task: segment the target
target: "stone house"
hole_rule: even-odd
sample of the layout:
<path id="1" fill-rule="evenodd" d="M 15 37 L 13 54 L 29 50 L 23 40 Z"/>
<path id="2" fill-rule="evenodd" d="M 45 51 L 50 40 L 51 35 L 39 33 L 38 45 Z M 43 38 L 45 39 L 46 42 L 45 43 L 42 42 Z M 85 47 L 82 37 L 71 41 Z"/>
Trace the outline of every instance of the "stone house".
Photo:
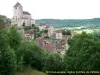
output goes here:
<path id="1" fill-rule="evenodd" d="M 24 39 L 29 40 L 35 39 L 34 38 L 34 32 L 29 30 L 27 31 L 23 31 L 24 35 Z"/>
<path id="2" fill-rule="evenodd" d="M 58 39 L 63 39 L 63 33 L 62 35 L 63 30 L 56 30 L 55 33 L 55 38 Z"/>
<path id="3" fill-rule="evenodd" d="M 45 25 L 40 25 L 38 26 L 41 32 L 41 30 L 48 30 L 48 34 L 47 32 L 48 36 L 48 37 L 52 37 L 53 34 L 55 29 L 54 28 L 53 26 L 48 24 L 43 24 Z M 44 34 L 43 33 L 43 35 L 44 35 Z"/>

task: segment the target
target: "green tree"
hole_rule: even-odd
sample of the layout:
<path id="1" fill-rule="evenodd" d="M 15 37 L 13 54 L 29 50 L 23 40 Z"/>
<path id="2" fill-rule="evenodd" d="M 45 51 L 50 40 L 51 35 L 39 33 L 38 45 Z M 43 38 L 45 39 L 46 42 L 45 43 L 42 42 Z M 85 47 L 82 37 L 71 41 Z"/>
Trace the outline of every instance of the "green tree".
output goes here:
<path id="1" fill-rule="evenodd" d="M 63 30 L 62 34 L 65 35 L 71 35 L 71 31 L 69 30 Z"/>
<path id="2" fill-rule="evenodd" d="M 48 56 L 46 62 L 45 60 L 44 69 L 43 67 L 44 71 L 61 71 L 62 69 L 62 65 L 61 67 L 62 62 L 62 58 L 57 54 L 51 54 L 49 55 Z"/>
<path id="3" fill-rule="evenodd" d="M 64 58 L 64 63 L 63 63 L 65 66 L 65 70 L 67 71 L 71 70 L 72 72 L 73 70 L 76 71 L 74 70 L 81 71 L 79 70 L 85 71 L 89 70 L 87 71 L 94 70 L 92 71 L 96 70 L 94 71 L 99 70 L 100 70 L 100 66 L 99 65 L 100 61 L 99 57 L 100 59 L 100 48 L 99 43 L 100 45 L 100 39 L 98 39 L 94 37 L 90 34 L 86 34 L 84 31 L 81 35 L 77 35 L 71 40 L 69 46 L 70 44 L 70 46 L 67 52 L 66 53 L 65 57 Z"/>
<path id="4" fill-rule="evenodd" d="M 8 43 L 7 43 L 5 39 L 1 34 L 3 33 L 0 32 L 0 74 L 3 75 L 13 75 L 13 74 L 16 70 L 16 61 L 15 54 L 14 50 L 10 48 Z"/>
<path id="5" fill-rule="evenodd" d="M 17 29 L 12 26 L 12 27 L 9 28 L 8 33 L 8 40 L 9 44 L 12 49 L 17 50 L 21 42 L 21 36 L 17 30 Z"/>
<path id="6" fill-rule="evenodd" d="M 0 15 L 0 29 L 1 29 L 5 28 L 5 24 L 2 17 Z"/>
<path id="7" fill-rule="evenodd" d="M 28 66 L 32 66 L 30 67 L 40 70 L 42 69 L 42 60 L 43 54 L 43 50 L 42 50 L 33 43 L 35 42 L 28 42 L 27 40 L 25 44 L 25 42 L 20 46 L 20 50 L 19 51 L 21 52 L 17 53 L 20 55 L 18 56 L 23 56 L 24 65 Z"/>
<path id="8" fill-rule="evenodd" d="M 36 26 L 34 25 L 36 24 L 32 24 L 32 27 Z"/>
<path id="9" fill-rule="evenodd" d="M 20 45 L 22 40 L 21 36 L 17 30 L 17 29 L 12 26 L 12 28 L 11 26 L 8 30 L 6 40 L 7 38 L 8 43 L 10 46 L 10 48 L 14 50 L 16 55 L 17 65 L 17 69 L 18 71 L 20 67 L 21 69 L 20 63 L 22 62 L 21 59 L 17 58 L 19 57 L 18 54 L 18 49 Z"/>

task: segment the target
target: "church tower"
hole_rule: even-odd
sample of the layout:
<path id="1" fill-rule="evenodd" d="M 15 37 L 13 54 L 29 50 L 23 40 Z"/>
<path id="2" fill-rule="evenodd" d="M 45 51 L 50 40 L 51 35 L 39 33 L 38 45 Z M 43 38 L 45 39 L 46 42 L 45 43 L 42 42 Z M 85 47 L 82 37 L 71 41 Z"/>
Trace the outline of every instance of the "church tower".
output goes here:
<path id="1" fill-rule="evenodd" d="M 22 27 L 24 22 L 25 24 L 25 26 L 32 26 L 30 25 L 35 24 L 35 20 L 33 18 L 32 20 L 31 14 L 27 11 L 23 11 L 23 9 L 22 5 L 18 2 L 13 6 L 13 12 L 12 25 L 19 27 Z"/>
<path id="2" fill-rule="evenodd" d="M 18 2 L 13 6 L 13 22 L 14 20 L 15 24 L 20 25 L 21 21 L 20 23 L 19 20 L 20 22 L 23 16 L 23 9 L 22 5 Z M 17 24 L 18 23 L 20 24 Z"/>

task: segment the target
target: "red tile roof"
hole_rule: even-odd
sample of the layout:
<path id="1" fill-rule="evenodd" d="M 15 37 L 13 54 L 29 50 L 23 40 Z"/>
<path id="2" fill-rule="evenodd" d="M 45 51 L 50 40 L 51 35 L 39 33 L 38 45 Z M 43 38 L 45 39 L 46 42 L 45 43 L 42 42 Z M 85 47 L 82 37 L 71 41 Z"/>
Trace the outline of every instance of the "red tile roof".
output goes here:
<path id="1" fill-rule="evenodd" d="M 23 14 L 27 15 L 31 15 L 29 12 L 25 11 L 23 11 Z"/>
<path id="2" fill-rule="evenodd" d="M 49 43 L 45 45 L 44 48 L 45 49 L 51 52 L 54 51 L 56 51 L 56 49 L 53 45 L 52 43 Z"/>
<path id="3" fill-rule="evenodd" d="M 56 47 L 54 47 L 54 45 L 52 43 L 42 39 L 37 39 L 37 43 L 44 49 L 49 51 L 52 52 L 56 51 Z"/>

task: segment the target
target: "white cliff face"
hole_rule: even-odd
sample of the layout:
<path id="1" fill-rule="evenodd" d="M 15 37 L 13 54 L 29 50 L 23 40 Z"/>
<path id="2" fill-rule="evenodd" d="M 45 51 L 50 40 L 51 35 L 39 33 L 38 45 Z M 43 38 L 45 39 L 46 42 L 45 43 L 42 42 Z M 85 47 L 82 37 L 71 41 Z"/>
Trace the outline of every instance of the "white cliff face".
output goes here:
<path id="1" fill-rule="evenodd" d="M 20 27 L 24 24 L 22 23 L 25 23 L 25 26 L 32 26 L 30 25 L 35 24 L 35 20 L 31 18 L 31 14 L 29 12 L 25 11 L 23 11 L 23 8 L 19 2 L 17 2 L 13 8 L 13 15 L 12 24 L 14 25 L 18 25 L 16 26 Z"/>

